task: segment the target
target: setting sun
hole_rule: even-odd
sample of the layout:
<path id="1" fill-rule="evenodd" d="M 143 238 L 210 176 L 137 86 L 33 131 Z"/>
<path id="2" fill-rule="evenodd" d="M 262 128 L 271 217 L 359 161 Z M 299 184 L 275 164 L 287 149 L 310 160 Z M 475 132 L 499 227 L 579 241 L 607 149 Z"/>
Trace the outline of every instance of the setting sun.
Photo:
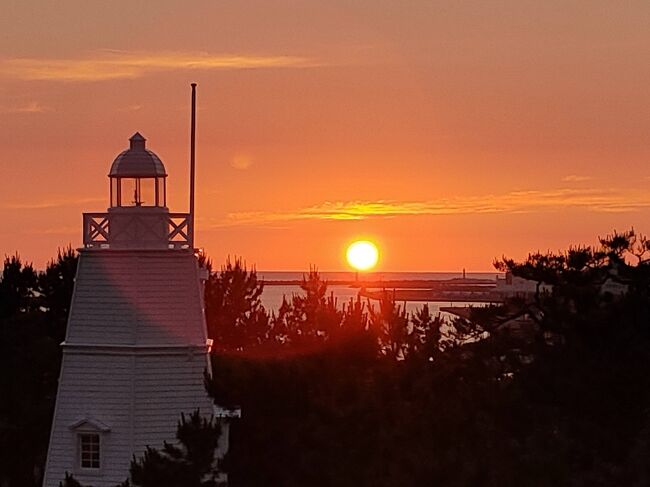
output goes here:
<path id="1" fill-rule="evenodd" d="M 346 255 L 348 263 L 354 268 L 361 271 L 368 270 L 374 267 L 378 260 L 379 253 L 376 245 L 369 241 L 356 241 L 348 247 Z"/>

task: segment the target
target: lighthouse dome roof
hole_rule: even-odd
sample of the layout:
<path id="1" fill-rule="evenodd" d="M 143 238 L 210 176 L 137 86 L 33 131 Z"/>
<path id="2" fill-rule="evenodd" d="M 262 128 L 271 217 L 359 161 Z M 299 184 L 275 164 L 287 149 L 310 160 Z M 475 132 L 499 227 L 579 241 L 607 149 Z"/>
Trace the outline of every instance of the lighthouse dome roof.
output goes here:
<path id="1" fill-rule="evenodd" d="M 130 148 L 120 153 L 113 162 L 109 173 L 109 177 L 128 177 L 166 177 L 167 175 L 164 165 L 158 156 L 150 150 L 146 149 L 145 145 L 146 139 L 137 131 L 130 139 Z"/>

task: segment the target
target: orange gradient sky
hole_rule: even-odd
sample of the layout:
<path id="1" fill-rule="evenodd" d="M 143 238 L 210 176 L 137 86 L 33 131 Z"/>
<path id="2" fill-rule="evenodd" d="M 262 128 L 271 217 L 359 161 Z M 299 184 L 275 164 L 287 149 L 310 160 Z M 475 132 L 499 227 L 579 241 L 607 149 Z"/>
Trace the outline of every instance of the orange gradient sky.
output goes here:
<path id="1" fill-rule="evenodd" d="M 345 247 L 358 237 L 376 241 L 382 256 L 377 271 L 490 270 L 493 259 L 502 255 L 523 258 L 529 251 L 561 249 L 576 243 L 593 244 L 597 236 L 631 227 L 650 233 L 650 4 L 646 1 L 383 1 L 195 1 L 86 1 L 4 1 L 0 24 L 0 253 L 19 253 L 40 267 L 64 244 L 80 245 L 82 211 L 104 211 L 108 203 L 108 168 L 134 131 L 140 131 L 167 166 L 170 210 L 187 211 L 189 108 L 189 82 L 198 82 L 197 241 L 220 264 L 228 255 L 241 256 L 260 269 L 305 270 L 312 264 L 323 270 L 345 269 Z"/>

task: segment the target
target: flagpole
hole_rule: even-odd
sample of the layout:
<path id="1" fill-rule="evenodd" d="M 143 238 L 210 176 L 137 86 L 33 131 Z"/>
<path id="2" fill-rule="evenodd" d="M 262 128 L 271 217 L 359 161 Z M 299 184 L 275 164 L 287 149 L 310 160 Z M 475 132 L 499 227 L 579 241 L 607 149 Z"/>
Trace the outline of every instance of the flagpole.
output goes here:
<path id="1" fill-rule="evenodd" d="M 191 83 L 191 130 L 190 153 L 190 199 L 189 203 L 190 223 L 190 248 L 194 250 L 195 208 L 195 149 L 196 127 L 196 83 Z"/>

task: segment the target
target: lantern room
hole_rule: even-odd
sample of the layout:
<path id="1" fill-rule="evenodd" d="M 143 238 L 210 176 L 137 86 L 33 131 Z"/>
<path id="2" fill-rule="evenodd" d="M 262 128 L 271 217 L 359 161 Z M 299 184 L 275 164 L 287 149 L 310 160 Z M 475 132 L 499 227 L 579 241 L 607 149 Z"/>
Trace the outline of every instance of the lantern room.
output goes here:
<path id="1" fill-rule="evenodd" d="M 164 166 L 159 157 L 145 146 L 146 139 L 137 131 L 130 139 L 130 147 L 118 155 L 113 162 L 109 173 L 110 185 L 110 206 L 106 213 L 84 213 L 83 234 L 84 248 L 90 249 L 193 249 L 193 224 L 187 213 L 170 213 L 166 203 L 166 184 L 167 174 Z"/>
<path id="2" fill-rule="evenodd" d="M 109 175 L 110 183 L 111 208 L 124 207 L 153 207 L 166 208 L 166 181 L 167 175 L 163 163 L 157 155 L 145 147 L 146 139 L 137 131 L 130 139 L 130 147 L 118 155 L 112 164 Z"/>

